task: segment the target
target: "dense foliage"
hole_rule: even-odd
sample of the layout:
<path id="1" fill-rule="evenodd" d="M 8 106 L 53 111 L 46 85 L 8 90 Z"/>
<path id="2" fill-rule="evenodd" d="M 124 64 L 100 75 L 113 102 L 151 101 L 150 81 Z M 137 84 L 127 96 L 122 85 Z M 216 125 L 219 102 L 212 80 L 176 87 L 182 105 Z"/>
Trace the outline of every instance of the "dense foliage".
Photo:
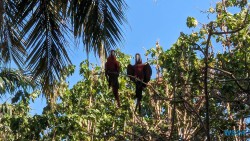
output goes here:
<path id="1" fill-rule="evenodd" d="M 117 50 L 117 58 L 121 65 L 122 70 L 119 78 L 120 86 L 119 93 L 121 101 L 121 109 L 116 107 L 115 100 L 105 78 L 103 68 L 90 63 L 86 60 L 81 63 L 79 71 L 82 79 L 70 89 L 65 79 L 76 70 L 74 66 L 69 66 L 63 70 L 63 74 L 58 82 L 54 82 L 54 93 L 48 97 L 49 104 L 44 109 L 42 114 L 31 116 L 29 113 L 29 101 L 37 97 L 37 92 L 29 94 L 21 94 L 11 103 L 5 103 L 1 104 L 0 113 L 0 140 L 7 140 L 116 140 L 206 140 L 209 134 L 211 140 L 227 140 L 238 141 L 245 140 L 249 137 L 249 133 L 239 136 L 226 136 L 225 130 L 243 131 L 250 128 L 249 120 L 250 114 L 250 85 L 249 80 L 250 66 L 250 36 L 249 32 L 250 20 L 250 15 L 245 1 L 229 0 L 217 3 L 215 8 L 210 8 L 206 13 L 217 18 L 206 24 L 198 24 L 198 21 L 192 17 L 187 17 L 187 26 L 193 29 L 191 33 L 181 33 L 175 44 L 169 49 L 165 51 L 158 43 L 144 53 L 152 67 L 156 69 L 155 77 L 149 83 L 143 94 L 142 107 L 142 113 L 134 112 L 135 106 L 134 95 L 135 97 L 135 87 L 126 75 L 126 67 L 130 62 L 132 57 Z M 223 52 L 217 51 L 223 49 Z"/>

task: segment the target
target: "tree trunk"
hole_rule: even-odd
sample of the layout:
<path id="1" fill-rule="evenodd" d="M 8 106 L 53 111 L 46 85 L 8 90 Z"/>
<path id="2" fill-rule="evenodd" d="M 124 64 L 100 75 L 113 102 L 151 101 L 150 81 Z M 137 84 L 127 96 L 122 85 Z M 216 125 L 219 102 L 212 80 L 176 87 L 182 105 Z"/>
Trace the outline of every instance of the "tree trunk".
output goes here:
<path id="1" fill-rule="evenodd" d="M 208 87 L 208 64 L 209 50 L 208 52 L 210 40 L 212 35 L 211 36 L 212 32 L 211 34 L 212 31 L 212 27 L 210 27 L 211 29 L 210 29 L 207 41 L 207 44 L 205 50 L 205 59 L 204 63 L 205 61 L 204 80 L 204 87 L 205 99 L 206 103 L 205 104 L 206 108 L 205 106 L 206 112 L 206 131 L 207 141 L 210 141 L 210 132 L 209 117 L 209 102 Z"/>
<path id="2" fill-rule="evenodd" d="M 105 65 L 105 60 L 106 62 L 105 58 L 106 60 L 106 56 L 104 48 L 104 44 L 103 41 L 101 45 L 100 56 L 101 64 L 101 68 L 104 69 Z"/>

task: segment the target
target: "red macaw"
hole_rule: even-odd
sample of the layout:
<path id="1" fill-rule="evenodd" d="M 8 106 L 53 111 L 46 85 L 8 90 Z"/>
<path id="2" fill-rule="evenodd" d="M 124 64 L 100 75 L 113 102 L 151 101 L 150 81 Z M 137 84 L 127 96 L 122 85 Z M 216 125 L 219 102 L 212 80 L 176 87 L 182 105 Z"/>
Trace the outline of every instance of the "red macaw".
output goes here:
<path id="1" fill-rule="evenodd" d="M 137 53 L 135 56 L 135 65 L 132 66 L 130 63 L 127 67 L 127 73 L 130 77 L 130 78 L 136 85 L 136 94 L 137 102 L 135 110 L 139 107 L 139 113 L 141 110 L 141 105 L 142 93 L 143 89 L 148 85 L 144 84 L 149 82 L 152 74 L 152 70 L 149 64 L 148 63 L 144 64 L 142 64 L 142 60 L 140 54 Z M 138 78 L 140 80 L 137 80 Z M 136 77 L 137 79 L 135 79 Z M 143 81 L 144 83 L 142 83 Z M 131 77 L 132 76 L 134 77 Z"/>
<path id="2" fill-rule="evenodd" d="M 108 81 L 109 87 L 109 88 L 112 87 L 112 90 L 114 95 L 117 102 L 118 107 L 120 107 L 120 102 L 118 93 L 119 85 L 118 78 L 120 70 L 120 65 L 118 61 L 116 59 L 115 55 L 115 51 L 113 50 L 112 49 L 110 55 L 107 59 L 107 62 L 105 64 L 105 75 Z"/>

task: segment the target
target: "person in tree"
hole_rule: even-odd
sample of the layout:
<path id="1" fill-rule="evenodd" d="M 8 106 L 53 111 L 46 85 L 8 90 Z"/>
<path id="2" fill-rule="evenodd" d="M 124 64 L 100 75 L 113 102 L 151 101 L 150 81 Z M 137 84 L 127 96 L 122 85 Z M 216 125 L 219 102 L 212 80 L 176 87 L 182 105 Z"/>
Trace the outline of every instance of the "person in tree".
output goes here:
<path id="1" fill-rule="evenodd" d="M 119 62 L 116 60 L 115 51 L 113 50 L 111 50 L 110 55 L 107 59 L 107 62 L 105 64 L 105 75 L 107 79 L 109 86 L 109 88 L 112 87 L 112 91 L 114 95 L 117 102 L 117 106 L 120 107 L 120 101 L 118 93 L 119 85 L 118 79 L 120 70 L 120 66 Z"/>
<path id="2" fill-rule="evenodd" d="M 139 53 L 138 52 L 135 56 L 135 65 L 132 66 L 130 63 L 127 67 L 127 73 L 130 77 L 131 80 L 135 83 L 136 87 L 136 94 L 135 96 L 137 100 L 137 102 L 135 110 L 136 112 L 137 108 L 139 108 L 139 112 L 141 112 L 141 107 L 142 93 L 143 89 L 148 85 L 146 85 L 150 80 L 152 74 L 152 70 L 149 64 L 148 63 L 144 64 L 143 65 L 141 57 Z"/>

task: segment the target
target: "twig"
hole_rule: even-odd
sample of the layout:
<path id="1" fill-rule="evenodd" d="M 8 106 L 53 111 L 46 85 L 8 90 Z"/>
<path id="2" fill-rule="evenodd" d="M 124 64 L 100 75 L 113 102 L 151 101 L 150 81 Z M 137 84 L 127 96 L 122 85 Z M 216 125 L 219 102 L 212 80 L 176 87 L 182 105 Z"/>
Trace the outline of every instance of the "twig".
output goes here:
<path id="1" fill-rule="evenodd" d="M 243 23 L 240 28 L 230 31 L 222 32 L 211 32 L 211 35 L 217 35 L 228 34 L 232 34 L 238 32 L 243 29 L 245 28 L 245 24 L 247 23 L 247 20 L 249 9 L 247 9 L 246 15 L 244 19 Z"/>
<path id="2" fill-rule="evenodd" d="M 224 73 L 227 74 L 232 78 L 233 78 L 233 79 L 239 88 L 244 92 L 248 94 L 249 94 L 250 91 L 245 89 L 239 84 L 238 79 L 234 76 L 235 75 L 230 72 L 219 68 L 215 68 L 210 66 L 207 66 L 211 69 L 213 69 Z"/>
<path id="3" fill-rule="evenodd" d="M 186 41 L 187 39 L 189 43 L 194 46 L 196 46 L 198 47 L 193 49 L 195 50 L 198 50 L 202 52 L 203 55 L 205 55 L 205 53 L 202 49 L 200 45 L 192 41 L 188 38 L 182 35 L 182 36 Z"/>
<path id="4" fill-rule="evenodd" d="M 219 80 L 217 81 L 222 82 L 235 81 L 250 81 L 250 78 L 239 78 L 237 79 L 231 79 L 223 80 Z"/>
<path id="5" fill-rule="evenodd" d="M 145 86 L 149 86 L 158 96 L 159 94 L 159 93 L 156 89 L 155 90 L 153 86 L 149 84 L 144 82 L 140 79 L 134 76 L 126 74 L 114 72 L 108 72 L 111 74 L 119 74 L 123 76 L 127 76 L 128 77 L 133 78 L 137 81 L 142 82 L 140 83 L 147 85 Z M 95 75 L 101 75 L 97 73 L 98 74 L 92 74 Z"/>
<path id="6" fill-rule="evenodd" d="M 206 129 L 204 123 L 201 118 L 197 111 L 192 107 L 190 103 L 188 103 L 184 98 L 183 100 L 188 106 L 191 110 L 191 112 L 193 112 L 198 118 L 203 128 Z M 185 105 L 185 107 L 189 112 L 190 110 L 189 111 Z"/>

